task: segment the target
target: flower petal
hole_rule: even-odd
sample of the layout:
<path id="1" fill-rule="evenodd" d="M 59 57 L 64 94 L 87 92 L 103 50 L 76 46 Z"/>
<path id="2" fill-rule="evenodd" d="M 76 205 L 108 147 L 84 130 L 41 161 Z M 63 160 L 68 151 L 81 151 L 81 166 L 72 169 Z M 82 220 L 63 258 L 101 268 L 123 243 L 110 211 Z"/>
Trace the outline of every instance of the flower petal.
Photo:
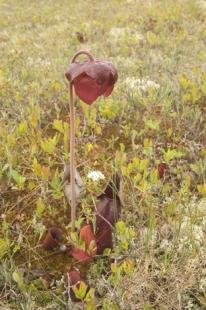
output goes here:
<path id="1" fill-rule="evenodd" d="M 96 82 L 85 74 L 82 74 L 81 76 L 76 79 L 75 78 L 74 85 L 75 91 L 77 95 L 81 100 L 90 105 L 91 104 L 98 98 L 99 94 L 99 88 L 100 88 Z"/>
<path id="2" fill-rule="evenodd" d="M 106 97 L 107 97 L 112 93 L 114 86 L 114 85 L 110 86 L 109 86 L 106 91 L 105 91 L 103 95 Z"/>
<path id="3" fill-rule="evenodd" d="M 102 84 L 101 85 L 105 83 L 106 80 L 108 83 L 112 76 L 113 83 L 115 83 L 117 79 L 117 72 L 114 66 L 109 62 L 102 60 L 96 60 L 94 61 L 88 62 L 86 66 L 85 67 L 85 71 L 87 75 L 96 80 L 98 84 Z"/>
<path id="4" fill-rule="evenodd" d="M 65 74 L 66 78 L 71 82 L 72 82 L 82 74 L 85 73 L 85 65 L 87 65 L 88 61 L 86 62 L 81 63 L 75 62 L 71 64 L 70 65 Z"/>

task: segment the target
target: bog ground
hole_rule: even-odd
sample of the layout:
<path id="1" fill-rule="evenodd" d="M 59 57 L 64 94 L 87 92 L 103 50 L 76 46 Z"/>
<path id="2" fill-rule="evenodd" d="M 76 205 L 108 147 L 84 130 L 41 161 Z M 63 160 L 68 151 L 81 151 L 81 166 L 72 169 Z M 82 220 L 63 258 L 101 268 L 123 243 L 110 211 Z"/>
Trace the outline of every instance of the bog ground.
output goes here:
<path id="1" fill-rule="evenodd" d="M 70 211 L 62 192 L 61 179 L 64 163 L 69 160 L 68 145 L 68 97 L 67 84 L 64 73 L 73 54 L 80 49 L 91 51 L 95 57 L 111 60 L 117 68 L 119 77 L 112 96 L 107 99 L 102 98 L 90 107 L 76 99 L 76 156 L 78 167 L 87 190 L 78 209 L 78 224 L 80 228 L 82 218 L 93 219 L 94 201 L 116 169 L 120 172 L 122 180 L 121 195 L 124 206 L 121 221 L 114 234 L 115 248 L 96 260 L 88 270 L 83 270 L 87 275 L 87 283 L 92 288 L 84 303 L 85 309 L 166 310 L 195 309 L 206 309 L 206 249 L 205 245 L 206 223 L 206 83 L 206 1 L 187 0 L 165 1 L 116 0 L 106 1 L 61 0 L 52 1 L 0 0 L 0 223 L 0 309 L 72 309 L 76 307 L 68 300 L 66 273 L 73 260 L 64 254 L 46 252 L 39 247 L 40 241 L 46 230 L 53 225 L 63 228 L 66 243 L 70 242 Z M 98 169 L 106 178 L 98 182 L 90 180 L 86 175 Z"/>

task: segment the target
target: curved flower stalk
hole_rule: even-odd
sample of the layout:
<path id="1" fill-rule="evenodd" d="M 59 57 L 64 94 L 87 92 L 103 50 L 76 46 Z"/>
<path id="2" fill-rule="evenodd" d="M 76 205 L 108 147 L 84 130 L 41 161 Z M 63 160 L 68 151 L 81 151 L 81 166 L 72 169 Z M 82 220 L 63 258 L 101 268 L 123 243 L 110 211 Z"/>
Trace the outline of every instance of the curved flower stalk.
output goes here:
<path id="1" fill-rule="evenodd" d="M 71 188 L 71 217 L 72 231 L 76 230 L 75 229 L 76 210 L 75 179 L 75 133 L 74 122 L 75 116 L 73 96 L 73 87 L 77 96 L 84 102 L 90 106 L 99 96 L 103 95 L 107 97 L 111 94 L 118 77 L 117 71 L 113 65 L 109 61 L 95 59 L 89 52 L 85 51 L 78 51 L 74 56 L 68 69 L 65 74 L 69 82 L 69 86 L 70 98 L 69 102 L 70 118 L 70 166 Z M 88 57 L 88 60 L 81 62 L 76 62 L 77 56 L 84 55 Z"/>

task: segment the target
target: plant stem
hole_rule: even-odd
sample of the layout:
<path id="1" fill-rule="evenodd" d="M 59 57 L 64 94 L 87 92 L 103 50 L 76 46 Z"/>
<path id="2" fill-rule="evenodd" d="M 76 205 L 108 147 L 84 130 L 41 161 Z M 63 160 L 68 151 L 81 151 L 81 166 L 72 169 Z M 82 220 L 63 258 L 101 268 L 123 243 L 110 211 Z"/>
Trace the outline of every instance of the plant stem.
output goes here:
<path id="1" fill-rule="evenodd" d="M 71 63 L 73 63 L 79 55 L 86 55 L 90 60 L 91 61 L 95 60 L 94 59 L 94 57 L 87 51 L 82 50 L 78 52 L 73 56 L 73 57 L 71 61 Z"/>
<path id="2" fill-rule="evenodd" d="M 69 88 L 70 94 L 69 108 L 70 110 L 70 172 L 71 192 L 71 228 L 73 232 L 75 230 L 76 210 L 76 202 L 75 183 L 75 113 L 74 109 L 73 90 L 73 86 L 71 82 L 70 84 L 70 90 Z"/>
<path id="3" fill-rule="evenodd" d="M 70 114 L 70 173 L 71 193 L 71 231 L 75 231 L 76 211 L 76 202 L 75 181 L 75 112 L 74 107 L 73 88 L 73 84 L 71 81 L 69 90 L 70 94 L 69 106 Z M 83 50 L 78 52 L 73 56 L 71 63 L 73 63 L 79 55 L 85 55 L 92 61 L 94 60 L 93 56 L 88 52 Z"/>

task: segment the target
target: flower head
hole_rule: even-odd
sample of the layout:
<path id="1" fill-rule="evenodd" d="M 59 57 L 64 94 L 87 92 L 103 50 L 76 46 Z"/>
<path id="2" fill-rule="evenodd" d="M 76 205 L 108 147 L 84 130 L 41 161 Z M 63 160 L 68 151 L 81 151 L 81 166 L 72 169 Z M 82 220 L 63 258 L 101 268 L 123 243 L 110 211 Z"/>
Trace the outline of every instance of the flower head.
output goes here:
<path id="1" fill-rule="evenodd" d="M 118 77 L 117 72 L 114 66 L 110 62 L 102 60 L 92 59 L 92 58 L 87 61 L 81 62 L 73 62 L 69 67 L 65 75 L 70 82 L 73 83 L 75 91 L 77 95 L 81 100 L 90 105 L 101 95 L 107 96 L 106 97 L 110 95 L 114 87 L 115 82 L 116 82 Z"/>
<path id="2" fill-rule="evenodd" d="M 105 179 L 105 176 L 101 173 L 103 172 L 96 170 L 98 171 L 90 171 L 87 176 L 88 178 L 94 181 L 97 181 Z"/>

